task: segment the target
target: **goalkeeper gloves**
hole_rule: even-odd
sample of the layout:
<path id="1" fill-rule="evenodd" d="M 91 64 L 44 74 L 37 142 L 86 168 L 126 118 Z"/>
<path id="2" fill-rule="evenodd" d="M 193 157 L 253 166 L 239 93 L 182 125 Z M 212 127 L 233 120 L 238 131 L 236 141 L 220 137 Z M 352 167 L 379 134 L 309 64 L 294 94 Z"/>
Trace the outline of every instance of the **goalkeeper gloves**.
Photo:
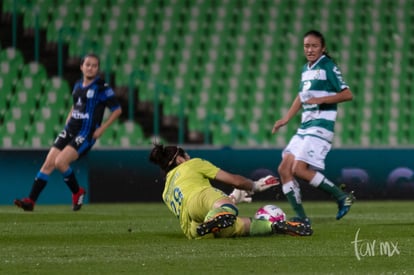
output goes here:
<path id="1" fill-rule="evenodd" d="M 280 184 L 279 179 L 271 175 L 268 175 L 268 176 L 261 178 L 258 180 L 257 181 L 253 181 L 253 185 L 252 192 L 261 192 L 266 190 L 274 186 L 276 186 Z"/>
<path id="2" fill-rule="evenodd" d="M 280 184 L 278 178 L 270 175 L 267 176 L 262 178 L 256 181 L 253 181 L 253 187 L 251 191 L 247 191 L 238 189 L 235 188 L 229 196 L 235 204 L 245 202 L 249 203 L 253 201 L 251 196 L 256 192 L 261 192 L 266 190 L 274 186 L 276 186 Z"/>
<path id="3" fill-rule="evenodd" d="M 233 203 L 237 204 L 240 203 L 244 202 L 249 203 L 252 201 L 252 197 L 251 196 L 247 191 L 238 189 L 235 188 L 231 194 L 229 194 L 229 197 L 232 199 Z"/>

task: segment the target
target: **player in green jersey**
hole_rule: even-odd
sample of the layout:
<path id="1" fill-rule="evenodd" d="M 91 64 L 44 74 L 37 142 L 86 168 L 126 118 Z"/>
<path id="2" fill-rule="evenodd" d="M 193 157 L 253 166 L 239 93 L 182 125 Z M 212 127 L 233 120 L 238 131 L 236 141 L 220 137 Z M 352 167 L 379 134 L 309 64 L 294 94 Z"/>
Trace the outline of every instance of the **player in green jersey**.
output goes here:
<path id="1" fill-rule="evenodd" d="M 255 181 L 246 178 L 240 175 L 229 173 L 219 168 L 208 161 L 198 158 L 191 158 L 182 148 L 175 146 L 164 146 L 160 144 L 156 144 L 150 153 L 149 160 L 160 167 L 166 173 L 164 190 L 162 196 L 164 202 L 169 209 L 179 220 L 182 231 L 189 239 L 194 239 L 216 237 L 227 237 L 263 235 L 269 235 L 273 233 L 306 236 L 313 234 L 311 227 L 300 222 L 289 222 L 283 221 L 271 223 L 270 221 L 239 217 L 236 204 L 241 197 L 231 197 L 211 185 L 210 180 L 216 180 L 229 185 L 239 190 L 245 190 L 251 193 L 264 191 L 275 185 L 279 184 L 278 179 L 270 175 Z"/>
<path id="2" fill-rule="evenodd" d="M 286 115 L 275 122 L 272 131 L 274 133 L 284 126 L 302 109 L 301 125 L 282 153 L 282 161 L 278 168 L 279 175 L 281 179 L 283 192 L 297 214 L 294 220 L 310 223 L 302 205 L 299 185 L 297 179 L 307 181 L 312 186 L 330 194 L 336 199 L 338 206 L 336 219 L 340 219 L 347 214 L 355 198 L 352 193 L 346 193 L 325 177 L 322 173 L 325 167 L 325 158 L 331 148 L 331 144 L 334 136 L 334 127 L 337 114 L 337 103 L 353 100 L 353 94 L 343 79 L 339 69 L 327 53 L 324 36 L 318 31 L 312 30 L 304 34 L 304 54 L 308 62 L 303 66 L 299 91 Z"/>

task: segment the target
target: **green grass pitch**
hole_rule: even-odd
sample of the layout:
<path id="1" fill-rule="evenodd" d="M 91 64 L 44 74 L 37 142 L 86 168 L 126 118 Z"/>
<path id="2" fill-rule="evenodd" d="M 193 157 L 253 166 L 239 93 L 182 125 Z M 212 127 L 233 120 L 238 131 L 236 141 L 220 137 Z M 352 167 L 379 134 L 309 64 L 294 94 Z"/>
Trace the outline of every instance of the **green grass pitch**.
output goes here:
<path id="1" fill-rule="evenodd" d="M 313 223 L 314 235 L 310 237 L 297 237 L 276 235 L 265 237 L 249 237 L 229 239 L 187 240 L 181 232 L 177 221 L 162 203 L 110 204 L 86 204 L 80 212 L 72 212 L 69 205 L 38 205 L 33 213 L 24 212 L 13 206 L 0 206 L 0 274 L 414 274 L 414 214 L 412 201 L 357 201 L 347 216 L 343 220 L 335 221 L 336 205 L 331 202 L 305 202 L 304 205 Z M 271 202 L 254 202 L 239 205 L 241 216 L 252 216 L 257 208 Z M 272 202 L 283 208 L 289 217 L 293 214 L 287 202 Z"/>

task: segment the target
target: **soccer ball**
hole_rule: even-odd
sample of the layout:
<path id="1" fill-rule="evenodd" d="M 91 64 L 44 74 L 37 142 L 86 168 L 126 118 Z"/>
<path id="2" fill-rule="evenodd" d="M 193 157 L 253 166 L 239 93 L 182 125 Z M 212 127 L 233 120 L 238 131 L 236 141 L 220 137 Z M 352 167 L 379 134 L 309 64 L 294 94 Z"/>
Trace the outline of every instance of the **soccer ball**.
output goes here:
<path id="1" fill-rule="evenodd" d="M 263 220 L 267 220 L 273 223 L 273 222 L 280 221 L 285 221 L 286 219 L 286 215 L 283 210 L 279 207 L 275 205 L 266 205 L 258 209 L 255 215 L 255 219 Z"/>

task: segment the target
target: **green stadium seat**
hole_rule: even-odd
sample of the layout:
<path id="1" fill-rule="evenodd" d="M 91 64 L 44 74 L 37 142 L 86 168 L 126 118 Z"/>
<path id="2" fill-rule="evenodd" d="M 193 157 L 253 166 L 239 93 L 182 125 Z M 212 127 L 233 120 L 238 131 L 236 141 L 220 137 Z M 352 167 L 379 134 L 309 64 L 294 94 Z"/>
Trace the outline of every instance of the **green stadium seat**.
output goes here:
<path id="1" fill-rule="evenodd" d="M 131 79 L 131 75 L 133 71 L 134 70 L 132 65 L 130 64 L 124 64 L 120 66 L 115 74 L 115 85 L 119 87 L 123 87 L 124 86 L 128 87 Z M 134 83 L 137 81 L 138 77 L 133 78 L 135 79 Z M 136 84 L 135 84 L 136 86 L 138 85 Z"/>
<path id="2" fill-rule="evenodd" d="M 38 99 L 39 98 L 35 92 L 34 91 L 18 90 L 15 95 L 11 100 L 10 104 L 13 106 L 18 106 L 25 109 L 30 110 L 31 113 L 33 113 L 37 107 Z"/>
<path id="3" fill-rule="evenodd" d="M 231 128 L 227 125 L 223 124 L 221 125 L 220 125 L 218 130 L 213 133 L 211 141 L 213 145 L 222 146 L 230 146 L 234 145 L 235 141 L 235 135 L 234 137 Z"/>
<path id="4" fill-rule="evenodd" d="M 36 148 L 41 148 L 50 147 L 53 143 L 53 142 L 56 137 L 54 130 L 54 128 L 50 125 L 48 121 L 34 121 L 34 122 L 27 130 L 27 139 L 26 143 L 31 147 Z"/>
<path id="5" fill-rule="evenodd" d="M 57 43 L 59 40 L 60 36 L 64 42 L 68 42 L 72 40 L 77 40 L 81 32 L 76 29 L 76 25 L 79 20 L 79 14 L 81 7 L 81 0 L 63 0 L 65 1 L 60 1 L 57 7 L 55 7 L 52 17 L 51 24 L 48 25 L 46 33 L 47 35 L 47 41 Z"/>
<path id="6" fill-rule="evenodd" d="M 2 132 L 1 139 L 2 137 L 3 146 L 4 148 L 17 147 L 23 147 L 27 145 L 26 142 L 26 136 L 25 138 L 27 127 L 28 129 L 28 124 L 22 123 L 12 120 L 8 120 L 3 126 L 0 132 Z"/>
<path id="7" fill-rule="evenodd" d="M 4 114 L 4 113 L 9 106 L 9 103 L 11 98 L 13 94 L 13 89 L 12 78 L 7 75 L 4 75 L 0 74 L 0 119 Z"/>
<path id="8" fill-rule="evenodd" d="M 5 86 L 6 87 L 10 87 L 14 85 L 19 75 L 19 74 L 22 64 L 13 64 L 6 60 L 4 60 L 0 62 L 0 76 L 4 76 L 5 80 L 3 82 Z M 5 84 L 10 83 L 10 86 Z"/>
<path id="9" fill-rule="evenodd" d="M 55 138 L 50 136 L 44 135 L 32 135 L 30 139 L 26 142 L 30 148 L 47 148 L 51 146 L 52 146 L 54 139 Z"/>
<path id="10" fill-rule="evenodd" d="M 67 31 L 63 39 L 69 43 L 70 57 L 76 57 L 92 50 L 101 55 L 101 70 L 115 74 L 115 86 L 127 86 L 131 79 L 141 101 L 153 101 L 155 88 L 163 90 L 158 97 L 165 115 L 172 116 L 184 111 L 189 129 L 204 132 L 206 117 L 221 117 L 222 121 L 214 119 L 209 127 L 212 133 L 228 127 L 249 129 L 249 135 L 233 135 L 233 144 L 274 144 L 284 147 L 299 125 L 299 115 L 276 135 L 269 134 L 269 127 L 286 113 L 297 92 L 300 69 L 304 62 L 301 35 L 311 26 L 322 31 L 327 39 L 328 49 L 340 66 L 355 97 L 354 101 L 340 105 L 335 142 L 338 146 L 409 145 L 414 143 L 414 134 L 410 128 L 411 116 L 411 88 L 414 77 L 414 55 L 411 50 L 414 44 L 413 10 L 409 1 L 267 1 L 223 1 L 218 4 L 209 0 L 187 1 L 145 1 L 117 0 L 100 1 L 62 0 L 33 0 L 31 10 L 26 4 L 19 8 L 24 14 L 25 26 L 32 27 L 35 6 L 53 7 L 53 13 L 47 8 L 40 10 L 41 26 L 47 25 L 47 40 L 57 42 L 59 30 L 73 28 L 75 31 Z M 0 95 L 3 118 L 7 109 L 23 96 L 16 88 L 26 74 L 23 70 L 24 58 L 14 49 L 1 49 L 0 54 L 0 86 L 10 92 Z M 67 111 L 69 99 L 59 99 L 57 94 L 49 91 L 48 84 L 41 81 L 42 86 L 38 93 L 43 101 L 50 97 L 51 114 L 57 109 Z M 114 132 L 106 143 L 121 146 L 131 142 L 129 134 L 122 140 L 116 139 Z M 231 142 L 231 137 L 216 132 L 215 144 Z M 10 11 L 13 1 L 3 1 L 3 11 Z M 396 93 L 400 95 L 397 101 L 391 95 Z M 320 4 L 318 10 L 313 9 L 315 4 Z M 61 120 L 64 115 L 59 113 L 57 117 Z M 97 48 L 98 41 L 104 44 Z"/>
<path id="11" fill-rule="evenodd" d="M 14 0 L 3 0 L 2 3 L 2 8 L 4 13 L 13 13 L 14 5 Z M 29 10 L 30 10 L 30 6 L 29 5 L 24 3 L 20 4 L 18 0 L 16 3 L 17 12 L 20 13 L 24 13 Z"/>
<path id="12" fill-rule="evenodd" d="M 41 141 L 43 146 L 50 146 L 51 144 L 50 140 L 56 138 L 57 134 L 61 131 L 65 122 L 69 110 L 65 108 L 59 107 L 58 104 L 51 107 L 44 106 L 37 110 L 33 117 L 33 122 L 31 130 L 28 135 L 28 140 L 37 140 Z M 46 143 L 42 142 L 46 141 Z"/>
<path id="13" fill-rule="evenodd" d="M 1 135 L 0 138 L 0 148 L 6 149 L 11 148 L 12 148 L 16 145 L 13 142 L 12 137 L 8 135 Z"/>
<path id="14" fill-rule="evenodd" d="M 34 29 L 36 26 L 36 18 L 37 16 L 38 23 L 40 28 L 47 28 L 49 22 L 49 18 L 54 10 L 55 5 L 53 0 L 36 0 L 29 3 L 17 5 L 21 7 L 21 11 L 24 15 L 23 22 L 23 27 L 26 29 Z"/>
<path id="15" fill-rule="evenodd" d="M 119 141 L 115 138 L 116 132 L 111 125 L 111 127 L 96 141 L 95 147 L 97 148 L 114 147 L 119 145 Z"/>
<path id="16" fill-rule="evenodd" d="M 12 74 L 12 75 L 16 73 L 21 69 L 24 64 L 24 58 L 21 52 L 15 48 L 9 47 L 10 48 L 3 49 L 0 53 L 0 62 L 6 62 L 9 64 L 8 68 L 4 68 L 2 65 L 2 71 L 5 70 L 9 73 L 7 74 Z"/>
<path id="17" fill-rule="evenodd" d="M 43 106 L 52 106 L 58 110 L 63 109 L 68 112 L 71 105 L 71 89 L 67 81 L 57 76 L 47 79 L 44 85 L 44 92 L 41 99 Z"/>
<path id="18" fill-rule="evenodd" d="M 35 77 L 34 81 L 39 80 L 44 81 L 47 77 L 47 73 L 45 67 L 41 64 L 37 62 L 30 62 L 28 63 L 23 65 L 23 66 L 21 69 L 21 73 L 22 77 L 28 76 L 32 76 L 34 79 Z"/>
<path id="19" fill-rule="evenodd" d="M 126 147 L 142 145 L 145 138 L 144 135 L 143 131 L 140 125 L 134 122 L 130 121 L 126 121 L 124 122 L 119 124 L 116 134 L 116 138 L 120 141 L 121 147 Z"/>
<path id="20" fill-rule="evenodd" d="M 28 116 L 28 119 L 31 119 L 36 110 L 37 106 L 41 93 L 41 84 L 39 79 L 35 77 L 29 76 L 25 76 L 24 78 L 17 82 L 14 95 L 10 99 L 10 104 L 12 108 L 17 107 L 25 111 Z"/>

